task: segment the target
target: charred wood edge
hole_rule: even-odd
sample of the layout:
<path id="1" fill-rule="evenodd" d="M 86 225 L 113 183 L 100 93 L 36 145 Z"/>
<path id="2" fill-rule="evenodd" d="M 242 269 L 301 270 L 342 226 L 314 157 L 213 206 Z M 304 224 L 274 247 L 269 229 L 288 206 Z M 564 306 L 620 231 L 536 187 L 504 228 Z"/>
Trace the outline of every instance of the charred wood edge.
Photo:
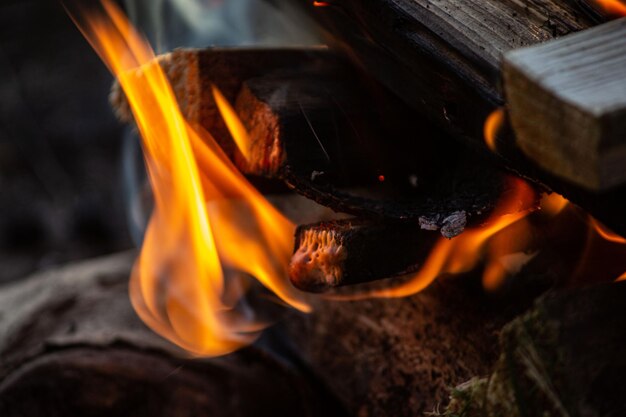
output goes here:
<path id="1" fill-rule="evenodd" d="M 261 77 L 246 81 L 237 100 L 237 111 L 250 134 L 250 159 L 237 158 L 238 165 L 244 172 L 281 178 L 296 191 L 335 210 L 363 217 L 421 222 L 436 228 L 444 228 L 449 217 L 463 211 L 469 219 L 488 212 L 494 205 L 503 189 L 504 175 L 479 158 L 461 154 L 462 150 L 445 148 L 430 137 L 427 121 L 416 120 L 412 111 L 387 93 L 382 97 L 387 117 L 371 111 L 381 99 L 365 93 L 356 81 L 357 71 L 336 67 L 331 75 L 315 71 L 313 79 L 309 73 Z M 393 188 L 391 178 L 407 187 L 411 171 L 401 172 L 414 165 L 418 165 L 416 178 L 429 185 L 408 189 L 399 198 L 397 190 L 387 191 Z M 347 185 L 362 185 L 375 192 L 377 198 L 341 189 Z M 377 175 L 371 164 L 376 158 L 388 180 L 383 184 L 378 183 Z M 426 137 L 415 140 L 412 132 L 417 124 Z M 363 121 L 366 128 L 356 133 L 353 127 Z M 444 175 L 442 166 L 454 167 L 449 175 Z"/>
<path id="2" fill-rule="evenodd" d="M 499 59 L 492 61 L 481 58 L 476 46 L 457 30 L 445 30 L 458 22 L 447 22 L 445 17 L 434 16 L 427 8 L 419 6 L 419 11 L 400 7 L 413 2 L 380 0 L 330 2 L 329 7 L 313 7 L 310 1 L 300 0 L 303 7 L 320 22 L 327 32 L 328 42 L 343 51 L 420 113 L 425 115 L 463 143 L 474 148 L 514 173 L 561 194 L 590 213 L 617 232 L 626 234 L 626 204 L 621 197 L 626 187 L 621 187 L 601 193 L 592 192 L 576 186 L 548 173 L 526 157 L 516 146 L 513 132 L 501 135 L 498 155 L 492 155 L 483 142 L 483 122 L 490 113 L 506 103 L 499 89 Z M 579 15 L 579 2 L 533 2 L 524 2 L 526 9 L 518 10 L 512 6 L 507 15 L 493 21 L 494 32 L 509 33 L 511 40 L 519 40 L 533 33 L 542 34 L 541 39 L 528 39 L 510 47 L 527 45 L 593 26 L 592 19 Z M 513 33 L 506 27 L 512 19 L 519 21 L 516 30 L 522 34 Z M 524 29 L 524 19 L 531 19 L 533 24 Z M 518 3 L 513 2 L 499 2 L 504 6 Z M 468 19 L 480 25 L 480 19 Z M 437 7 L 436 3 L 429 2 L 429 7 Z M 475 33 L 469 27 L 466 33 Z M 508 38 L 499 33 L 498 38 Z M 501 54 L 509 50 L 502 48 Z"/>
<path id="3" fill-rule="evenodd" d="M 451 417 L 463 409 L 466 417 L 484 416 L 488 417 L 505 415 L 516 417 L 538 415 L 547 412 L 557 415 L 623 415 L 626 411 L 626 389 L 622 383 L 626 360 L 623 354 L 623 346 L 626 339 L 626 325 L 623 308 L 626 297 L 626 281 L 555 293 L 542 297 L 530 311 L 505 326 L 500 336 L 501 353 L 494 370 L 489 378 L 475 378 L 457 387 L 452 393 L 451 401 L 443 415 Z"/>
<path id="4" fill-rule="evenodd" d="M 326 47 L 308 47 L 264 48 L 209 48 L 205 49 L 181 48 L 157 57 L 159 63 L 170 80 L 181 111 L 188 121 L 209 129 L 226 153 L 232 157 L 235 152 L 234 142 L 218 110 L 213 98 L 211 86 L 216 85 L 228 101 L 234 103 L 243 81 L 284 68 L 295 70 L 325 65 L 335 57 Z M 127 123 L 133 123 L 132 113 L 119 83 L 115 82 L 111 88 L 110 101 L 118 118 Z"/>
<path id="5" fill-rule="evenodd" d="M 504 87 L 507 97 L 510 119 L 516 133 L 517 144 L 527 155 L 546 170 L 590 190 L 603 191 L 616 186 L 626 184 L 626 143 L 626 100 L 622 86 L 626 84 L 626 17 L 588 30 L 538 45 L 508 52 L 504 57 L 503 66 Z"/>
<path id="6" fill-rule="evenodd" d="M 423 230 L 418 223 L 388 222 L 379 222 L 360 219 L 349 219 L 297 227 L 295 247 L 289 268 L 289 277 L 294 286 L 307 292 L 322 292 L 335 287 L 369 282 L 374 280 L 406 274 L 416 271 L 421 265 L 440 236 L 432 231 Z"/>
<path id="7" fill-rule="evenodd" d="M 312 115 L 323 113 L 316 129 L 334 130 L 343 123 L 345 137 L 350 135 L 352 127 L 346 117 L 353 114 L 373 120 L 383 117 L 373 117 L 363 108 L 380 99 L 365 96 L 359 91 L 360 85 L 349 80 L 357 78 L 356 72 L 325 49 L 315 48 L 302 50 L 292 49 L 182 49 L 158 58 L 171 80 L 182 110 L 188 119 L 210 129 L 219 137 L 225 129 L 211 96 L 211 82 L 215 83 L 228 99 L 234 99 L 241 89 L 237 103 L 243 120 L 259 138 L 253 141 L 253 163 L 245 164 L 240 156 L 235 158 L 245 172 L 279 177 L 298 192 L 337 211 L 370 217 L 413 221 L 437 228 L 445 227 L 447 218 L 463 211 L 468 219 L 478 217 L 492 209 L 503 189 L 503 175 L 480 160 L 465 162 L 474 173 L 460 168 L 452 178 L 441 175 L 440 183 L 432 184 L 430 190 L 418 190 L 415 196 L 400 200 L 392 198 L 369 198 L 337 187 L 337 181 L 345 183 L 346 171 L 362 177 L 367 169 L 362 151 L 369 142 L 381 144 L 386 132 L 373 128 L 364 130 L 382 132 L 363 146 L 363 138 L 354 138 L 351 144 L 337 143 L 337 137 L 329 136 L 335 141 L 327 149 L 340 151 L 332 153 L 335 172 L 332 180 L 327 180 L 322 173 L 332 170 L 327 161 L 327 154 L 311 134 L 310 120 L 302 116 L 303 106 Z M 415 159 L 429 161 L 440 173 L 442 165 L 456 166 L 457 162 L 449 154 L 464 154 L 461 150 L 448 149 L 441 164 L 432 163 L 431 140 L 395 150 L 397 158 L 418 155 Z M 123 120 L 130 120 L 131 116 L 120 88 L 114 86 L 111 101 Z M 383 105 L 406 112 L 406 106 L 387 93 L 383 93 Z M 249 87 L 255 83 L 252 77 L 262 84 L 270 81 L 270 88 L 263 90 L 263 96 L 254 96 L 250 88 L 241 88 L 244 83 Z M 293 87 L 304 103 L 297 107 L 293 101 L 277 100 Z M 329 90 L 335 94 L 332 100 L 341 108 L 328 112 Z M 390 170 L 395 166 L 404 166 L 391 157 L 386 160 Z M 308 141 L 300 141 L 303 134 L 309 135 Z M 394 148 L 399 138 L 385 148 Z M 324 88 L 315 93 L 317 82 Z M 428 131 L 420 121 L 420 132 Z M 373 185 L 376 193 L 380 194 L 380 186 Z M 369 177 L 376 181 L 374 173 L 369 171 Z M 232 152 L 232 145 L 221 143 Z M 395 111 L 388 111 L 390 120 Z M 404 131 L 395 136 L 407 136 Z M 415 122 L 413 117 L 403 117 Z M 408 185 L 408 174 L 404 179 Z"/>
<path id="8" fill-rule="evenodd" d="M 116 415 L 189 415 L 200 411 L 214 415 L 293 415 L 294 410 L 301 415 L 344 415 L 333 397 L 319 384 L 303 377 L 299 368 L 302 364 L 294 364 L 269 342 L 250 347 L 228 356 L 208 360 L 190 359 L 179 349 L 155 334 L 142 324 L 133 311 L 128 298 L 127 281 L 136 253 L 128 252 L 53 269 L 0 288 L 0 411 L 3 416 L 38 415 L 80 415 L 115 411 Z"/>

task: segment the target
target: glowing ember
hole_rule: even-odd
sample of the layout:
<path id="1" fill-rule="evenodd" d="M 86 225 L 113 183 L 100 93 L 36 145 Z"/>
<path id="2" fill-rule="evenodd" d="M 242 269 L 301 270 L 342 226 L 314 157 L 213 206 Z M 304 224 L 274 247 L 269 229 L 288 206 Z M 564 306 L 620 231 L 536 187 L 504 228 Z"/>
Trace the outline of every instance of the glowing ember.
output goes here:
<path id="1" fill-rule="evenodd" d="M 131 277 L 130 290 L 132 303 L 140 317 L 156 331 L 196 355 L 221 355 L 253 342 L 264 325 L 253 319 L 240 305 L 250 282 L 241 272 L 251 275 L 293 307 L 305 311 L 310 310 L 286 279 L 285 269 L 291 253 L 294 226 L 270 205 L 241 175 L 222 152 L 209 133 L 193 130 L 180 113 L 171 87 L 148 45 L 133 29 L 117 6 L 105 0 L 102 11 L 82 14 L 84 18 L 75 21 L 85 36 L 118 79 L 126 95 L 142 138 L 148 174 L 154 195 L 155 208 L 145 235 L 145 240 Z M 245 132 L 237 121 L 227 120 L 232 114 L 229 106 L 222 104 L 221 109 L 240 146 Z M 217 99 L 221 96 L 218 90 L 213 90 Z"/>
<path id="2" fill-rule="evenodd" d="M 626 4 L 619 0 L 595 0 L 598 5 L 602 8 L 605 13 L 609 15 L 620 16 L 626 16 Z"/>
<path id="3" fill-rule="evenodd" d="M 543 211 L 550 216 L 555 216 L 561 212 L 569 203 L 569 201 L 560 195 L 556 193 L 551 193 L 543 196 L 540 206 Z"/>
<path id="4" fill-rule="evenodd" d="M 505 114 L 504 109 L 500 108 L 492 112 L 487 118 L 484 125 L 484 139 L 486 144 L 490 150 L 495 152 L 497 148 L 496 143 L 497 132 L 501 129 Z"/>

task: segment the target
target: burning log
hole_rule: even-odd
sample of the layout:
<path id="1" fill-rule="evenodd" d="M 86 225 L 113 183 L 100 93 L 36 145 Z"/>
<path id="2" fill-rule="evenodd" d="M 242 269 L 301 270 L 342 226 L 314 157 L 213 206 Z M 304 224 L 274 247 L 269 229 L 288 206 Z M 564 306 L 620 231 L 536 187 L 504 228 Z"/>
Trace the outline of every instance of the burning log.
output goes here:
<path id="1" fill-rule="evenodd" d="M 606 285 L 549 295 L 543 298 L 527 313 L 508 324 L 503 330 L 500 336 L 501 355 L 490 377 L 471 380 L 453 390 L 452 399 L 444 415 L 455 415 L 461 411 L 468 417 L 480 416 L 569 415 L 617 416 L 626 414 L 626 390 L 621 382 L 626 363 L 623 353 L 623 346 L 626 335 L 623 308 L 626 297 L 626 282 Z"/>
<path id="2" fill-rule="evenodd" d="M 298 227 L 296 233 L 295 252 L 291 260 L 289 272 L 291 281 L 297 288 L 311 292 L 322 291 L 339 286 L 356 284 L 409 273 L 416 271 L 439 238 L 439 234 L 422 229 L 418 223 L 383 223 L 364 220 L 347 219 Z"/>
<path id="3" fill-rule="evenodd" d="M 344 415 L 335 405 L 334 399 L 326 394 L 277 351 L 252 347 L 226 357 L 207 360 L 185 358 L 187 354 L 150 331 L 135 315 L 128 299 L 128 279 L 135 253 L 126 253 L 51 270 L 4 288 L 0 292 L 0 414 L 4 417 L 32 415 L 96 415 L 113 414 L 117 416 L 205 415 L 220 416 L 290 416 L 294 414 L 309 416 Z"/>
<path id="4" fill-rule="evenodd" d="M 329 43 L 347 51 L 347 55 L 351 57 L 420 113 L 425 114 L 463 142 L 484 151 L 488 149 L 483 142 L 483 123 L 496 108 L 506 103 L 499 87 L 501 58 L 505 53 L 516 48 L 535 44 L 592 27 L 596 21 L 580 11 L 577 2 L 556 1 L 528 2 L 467 0 L 434 3 L 409 0 L 329 1 L 315 7 L 312 1 L 300 0 L 304 8 L 322 24 L 327 31 Z M 502 136 L 503 146 L 498 146 L 499 163 L 517 173 L 537 183 L 543 184 L 589 212 L 616 231 L 626 234 L 626 219 L 623 215 L 626 205 L 622 197 L 625 187 L 598 193 L 576 186 L 541 169 L 515 146 L 515 136 L 511 134 Z"/>
<path id="5" fill-rule="evenodd" d="M 181 110 L 186 119 L 195 125 L 203 127 L 213 134 L 227 154 L 233 155 L 235 146 L 229 131 L 220 114 L 214 99 L 212 86 L 216 86 L 228 101 L 234 102 L 244 80 L 285 68 L 292 70 L 332 65 L 334 55 L 322 47 L 311 47 L 309 48 L 222 48 L 200 49 L 178 49 L 172 52 L 158 57 L 159 62 L 170 81 Z M 128 123 L 132 122 L 133 117 L 123 92 L 117 82 L 112 87 L 110 100 L 119 118 Z"/>
<path id="6" fill-rule="evenodd" d="M 503 72 L 511 122 L 520 148 L 543 168 L 554 174 L 592 190 L 599 191 L 624 184 L 626 180 L 626 145 L 623 140 L 626 136 L 626 49 L 626 17 L 592 29 L 533 47 L 513 51 L 505 55 Z"/>
<path id="7" fill-rule="evenodd" d="M 186 117 L 213 132 L 222 146 L 226 148 L 244 173 L 282 179 L 299 193 L 335 210 L 364 217 L 418 222 L 426 229 L 442 229 L 443 234 L 450 237 L 462 232 L 464 224 L 483 218 L 492 208 L 499 195 L 505 190 L 504 175 L 488 163 L 461 148 L 449 145 L 449 139 L 425 120 L 415 120 L 414 112 L 383 89 L 359 81 L 359 73 L 327 51 L 321 50 L 178 50 L 159 59 L 175 88 L 176 96 Z M 233 151 L 233 143 L 220 116 L 211 89 L 214 81 L 228 100 L 235 102 L 236 114 L 248 131 L 249 141 L 243 155 Z M 114 88 L 114 105 L 124 117 L 130 117 L 120 91 Z M 462 227 L 449 228 L 450 218 L 458 218 Z M 261 68 L 273 55 L 277 56 L 271 66 Z M 421 126 L 419 135 L 412 133 L 417 125 Z M 444 171 L 441 166 L 455 167 Z M 233 74 L 232 66 L 240 66 Z"/>

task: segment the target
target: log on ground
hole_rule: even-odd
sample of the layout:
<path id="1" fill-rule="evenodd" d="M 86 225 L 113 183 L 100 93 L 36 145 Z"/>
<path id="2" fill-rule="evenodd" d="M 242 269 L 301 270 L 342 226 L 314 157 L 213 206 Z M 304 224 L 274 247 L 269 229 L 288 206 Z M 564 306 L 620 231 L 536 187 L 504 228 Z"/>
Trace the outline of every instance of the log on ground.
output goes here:
<path id="1" fill-rule="evenodd" d="M 128 298 L 128 280 L 135 253 L 125 253 L 53 269 L 0 289 L 0 414 L 4 417 L 32 415 L 61 416 L 91 415 L 96 416 L 284 416 L 300 415 L 307 416 L 344 415 L 331 397 L 285 358 L 265 349 L 250 347 L 229 356 L 207 360 L 187 359 L 185 353 L 147 329 L 134 314 Z"/>

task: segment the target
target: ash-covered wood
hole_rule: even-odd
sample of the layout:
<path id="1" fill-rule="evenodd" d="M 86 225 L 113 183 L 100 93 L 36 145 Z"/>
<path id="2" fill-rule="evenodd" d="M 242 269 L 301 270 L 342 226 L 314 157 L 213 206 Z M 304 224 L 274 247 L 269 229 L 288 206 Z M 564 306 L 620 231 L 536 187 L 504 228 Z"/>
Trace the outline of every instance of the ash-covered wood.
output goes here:
<path id="1" fill-rule="evenodd" d="M 289 268 L 289 277 L 294 286 L 304 291 L 319 292 L 335 287 L 368 282 L 378 279 L 401 275 L 416 271 L 425 259 L 437 240 L 441 237 L 439 233 L 422 229 L 418 223 L 410 223 L 398 222 L 394 223 L 370 221 L 361 219 L 347 219 L 304 226 L 299 226 L 296 232 L 295 248 Z"/>
<path id="2" fill-rule="evenodd" d="M 623 309 L 626 298 L 626 282 L 622 282 L 554 294 L 544 297 L 527 313 L 511 322 L 504 328 L 500 337 L 500 347 L 502 352 L 493 372 L 488 378 L 475 378 L 453 390 L 452 401 L 443 415 L 451 416 L 462 411 L 466 417 L 525 416 L 537 415 L 560 416 L 620 416 L 626 414 L 626 389 L 622 381 L 626 365 L 623 346 L 626 339 L 626 326 Z"/>
<path id="3" fill-rule="evenodd" d="M 505 55 L 503 71 L 510 118 L 520 148 L 531 158 L 546 170 L 567 180 L 592 190 L 599 191 L 624 184 L 626 180 L 626 57 L 626 17 L 591 29 L 540 45 L 510 52 Z"/>
<path id="4" fill-rule="evenodd" d="M 128 298 L 128 280 L 135 253 L 126 253 L 53 269 L 0 289 L 0 413 L 3 417 L 32 416 L 182 416 L 289 416 L 296 415 L 309 416 L 344 415 L 334 399 L 285 356 L 265 343 L 263 348 L 251 347 L 225 357 L 206 360 L 187 358 L 183 352 L 155 334 L 142 324 L 133 311 Z"/>

